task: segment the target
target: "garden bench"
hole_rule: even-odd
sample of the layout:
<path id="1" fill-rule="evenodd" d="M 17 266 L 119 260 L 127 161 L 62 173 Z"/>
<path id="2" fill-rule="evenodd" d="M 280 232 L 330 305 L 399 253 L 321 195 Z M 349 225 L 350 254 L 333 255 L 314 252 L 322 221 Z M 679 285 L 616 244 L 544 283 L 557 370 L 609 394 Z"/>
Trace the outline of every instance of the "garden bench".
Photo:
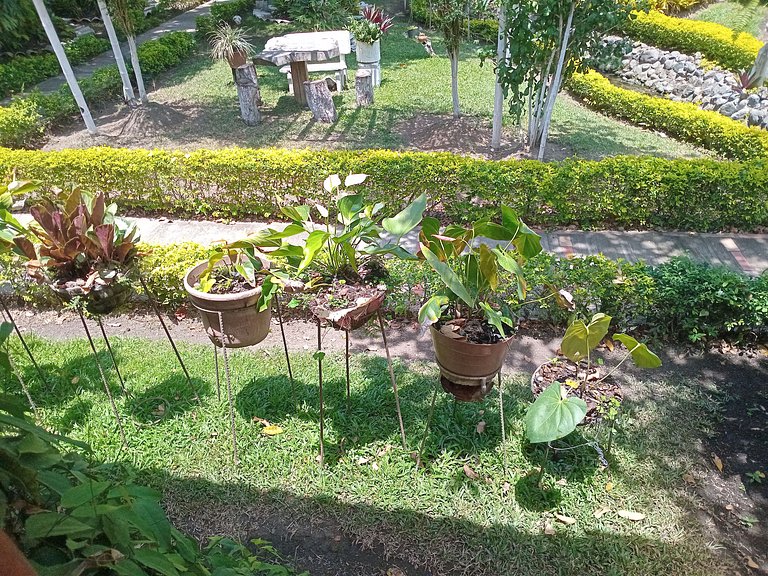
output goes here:
<path id="1" fill-rule="evenodd" d="M 285 35 L 288 37 L 303 37 L 308 40 L 331 38 L 338 44 L 339 50 L 339 58 L 323 62 L 310 63 L 307 67 L 309 73 L 316 72 L 334 72 L 339 91 L 343 90 L 346 86 L 347 82 L 347 65 L 345 60 L 345 56 L 351 53 L 351 45 L 349 33 L 347 30 L 328 31 L 309 33 L 297 33 Z M 293 84 L 290 66 L 287 65 L 280 68 L 280 72 L 286 74 L 289 87 L 289 93 L 293 94 Z"/>

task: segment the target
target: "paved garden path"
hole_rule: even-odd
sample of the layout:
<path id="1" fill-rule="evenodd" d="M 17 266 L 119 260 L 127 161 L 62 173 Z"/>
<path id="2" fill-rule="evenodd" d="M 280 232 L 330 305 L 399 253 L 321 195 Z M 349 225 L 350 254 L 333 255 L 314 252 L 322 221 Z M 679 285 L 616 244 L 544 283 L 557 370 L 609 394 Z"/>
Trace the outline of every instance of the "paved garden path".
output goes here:
<path id="1" fill-rule="evenodd" d="M 177 31 L 192 32 L 196 31 L 196 17 L 209 14 L 211 5 L 229 0 L 211 0 L 193 9 L 180 14 L 157 27 L 149 30 L 137 36 L 136 41 L 139 46 L 147 41 L 156 39 L 167 33 Z M 89 77 L 98 68 L 115 64 L 116 63 L 111 49 L 88 61 L 73 67 L 76 76 L 78 80 Z M 44 93 L 53 93 L 66 83 L 63 74 L 45 80 L 35 87 Z M 121 47 L 127 62 L 129 53 L 127 42 L 122 42 Z"/>
<path id="2" fill-rule="evenodd" d="M 596 254 L 601 253 L 611 258 L 622 258 L 631 262 L 642 260 L 649 264 L 658 264 L 674 256 L 687 255 L 696 260 L 715 265 L 723 265 L 751 275 L 757 275 L 768 269 L 768 234 L 737 234 L 723 233 L 717 234 L 644 231 L 592 231 L 563 230 L 550 232 L 541 232 L 543 248 L 563 256 Z M 157 244 L 165 244 L 188 241 L 205 244 L 218 240 L 235 240 L 266 226 L 264 222 L 236 222 L 227 224 L 218 222 L 176 220 L 149 218 L 137 218 L 137 223 L 144 241 Z M 405 238 L 406 246 L 412 249 L 417 245 L 417 237 L 413 234 Z"/>

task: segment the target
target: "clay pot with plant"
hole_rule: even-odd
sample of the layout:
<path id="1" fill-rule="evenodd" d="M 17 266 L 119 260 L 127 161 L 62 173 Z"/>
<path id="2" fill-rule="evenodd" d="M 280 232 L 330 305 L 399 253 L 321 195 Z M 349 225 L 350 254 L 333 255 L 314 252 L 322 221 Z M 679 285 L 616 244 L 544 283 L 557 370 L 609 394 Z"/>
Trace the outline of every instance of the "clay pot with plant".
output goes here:
<path id="1" fill-rule="evenodd" d="M 577 318 L 568 327 L 560 347 L 561 355 L 539 366 L 532 376 L 531 389 L 536 399 L 527 412 L 525 419 L 526 438 L 532 443 L 547 443 L 545 462 L 549 451 L 550 443 L 568 436 L 582 423 L 593 423 L 605 420 L 609 427 L 606 452 L 610 453 L 614 428 L 622 402 L 622 392 L 620 386 L 613 376 L 626 361 L 631 359 L 636 366 L 642 368 L 658 368 L 662 361 L 642 343 L 626 333 L 618 333 L 606 339 L 612 317 L 597 312 L 588 322 Z M 615 366 L 609 367 L 594 352 L 602 342 L 609 351 L 615 348 L 614 339 L 626 348 L 626 353 Z"/>
<path id="2" fill-rule="evenodd" d="M 136 272 L 138 232 L 134 226 L 118 216 L 116 203 L 107 205 L 103 194 L 91 195 L 74 185 L 49 199 L 44 200 L 29 210 L 35 222 L 13 237 L 15 251 L 27 259 L 26 266 L 27 274 L 38 282 L 45 283 L 66 303 L 80 303 L 92 314 L 107 314 L 128 300 L 133 293 L 132 275 Z M 26 184 L 30 192 L 36 184 Z"/>
<path id="3" fill-rule="evenodd" d="M 418 226 L 426 206 L 426 196 L 422 194 L 392 218 L 384 217 L 384 204 L 365 204 L 363 195 L 351 190 L 365 182 L 367 176 L 363 174 L 351 174 L 345 178 L 343 185 L 339 176 L 335 174 L 325 179 L 323 184 L 325 192 L 335 200 L 331 209 L 320 204 L 284 207 L 280 209 L 292 222 L 282 231 L 263 235 L 256 241 L 271 255 L 285 258 L 295 277 L 305 282 L 305 291 L 316 293 L 309 307 L 318 322 L 349 332 L 362 326 L 379 310 L 386 296 L 386 270 L 381 259 L 386 255 L 409 259 L 416 259 L 399 244 L 403 236 Z M 289 243 L 290 236 L 306 235 L 302 245 Z M 279 248 L 269 247 L 279 242 Z"/>
<path id="4" fill-rule="evenodd" d="M 501 210 L 501 224 L 482 219 L 469 226 L 451 224 L 442 229 L 437 218 L 424 217 L 420 234 L 420 256 L 437 274 L 442 283 L 437 292 L 429 298 L 419 311 L 419 321 L 424 326 L 430 326 L 434 350 L 444 389 L 461 401 L 478 401 L 487 395 L 504 362 L 516 324 L 505 293 L 510 281 L 515 286 L 519 303 L 526 299 L 527 289 L 522 267 L 526 261 L 541 251 L 540 237 L 521 221 L 512 209 L 503 206 Z M 480 238 L 499 241 L 493 248 L 482 242 Z"/>
<path id="5" fill-rule="evenodd" d="M 254 53 L 255 49 L 253 45 L 247 38 L 248 33 L 246 29 L 238 27 L 233 27 L 226 23 L 221 23 L 218 27 L 209 34 L 210 52 L 212 58 L 216 60 L 223 60 L 227 61 L 233 70 L 248 63 L 249 56 Z"/>
<path id="6" fill-rule="evenodd" d="M 280 272 L 271 270 L 271 262 L 252 241 L 243 240 L 235 242 L 215 245 L 208 260 L 201 262 L 189 269 L 184 278 L 184 287 L 192 304 L 200 313 L 205 330 L 211 341 L 218 347 L 235 348 L 251 346 L 263 341 L 269 333 L 271 316 L 271 301 L 284 285 Z"/>

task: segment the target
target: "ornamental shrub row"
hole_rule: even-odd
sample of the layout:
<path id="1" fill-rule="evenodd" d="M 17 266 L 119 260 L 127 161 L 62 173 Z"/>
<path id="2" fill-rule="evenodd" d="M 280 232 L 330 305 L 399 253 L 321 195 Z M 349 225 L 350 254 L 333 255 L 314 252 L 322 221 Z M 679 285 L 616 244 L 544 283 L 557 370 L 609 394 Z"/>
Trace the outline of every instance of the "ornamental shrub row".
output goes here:
<path id="1" fill-rule="evenodd" d="M 50 94 L 35 92 L 13 100 L 9 106 L 0 108 L 0 146 L 8 146 L 17 148 L 31 147 L 37 144 L 43 133 L 46 126 L 59 123 L 69 117 L 78 114 L 78 109 L 68 87 L 64 85 L 57 91 Z M 176 65 L 189 55 L 196 45 L 193 34 L 185 32 L 172 32 L 156 40 L 146 42 L 138 48 L 139 57 L 145 77 L 155 75 Z M 107 66 L 96 70 L 90 77 L 80 80 L 79 84 L 87 102 L 92 106 L 119 96 L 122 92 L 122 83 L 116 66 Z"/>
<path id="2" fill-rule="evenodd" d="M 736 228 L 747 230 L 768 226 L 768 159 L 734 162 L 707 159 L 674 160 L 652 157 L 618 156 L 596 161 L 573 159 L 549 163 L 527 160 L 490 161 L 443 153 L 398 152 L 385 150 L 331 151 L 238 148 L 184 152 L 97 147 L 80 150 L 36 151 L 0 149 L 0 174 L 16 169 L 19 178 L 41 180 L 46 188 L 62 182 L 79 182 L 86 190 L 102 191 L 124 209 L 187 216 L 201 215 L 217 218 L 279 218 L 279 201 L 288 195 L 290 202 L 327 202 L 321 183 L 327 174 L 361 172 L 371 175 L 365 185 L 368 199 L 399 209 L 423 192 L 428 194 L 431 211 L 461 222 L 493 214 L 500 203 L 508 204 L 527 221 L 537 226 L 560 226 L 576 224 L 584 228 L 618 227 L 635 228 L 659 227 L 669 229 L 708 231 Z"/>
<path id="3" fill-rule="evenodd" d="M 716 152 L 724 157 L 744 160 L 768 157 L 768 132 L 756 127 L 750 127 L 714 111 L 706 111 L 691 103 L 673 101 L 640 93 L 615 86 L 605 77 L 593 70 L 583 74 L 575 74 L 568 83 L 569 92 L 587 103 L 590 107 L 647 128 L 662 131 L 680 140 L 689 142 Z"/>
<path id="4" fill-rule="evenodd" d="M 494 19 L 482 19 L 472 18 L 470 21 L 470 31 L 473 38 L 477 38 L 483 41 L 494 44 L 497 42 L 498 30 L 498 21 Z M 434 16 L 430 17 L 430 6 L 428 0 L 412 0 L 410 4 L 410 10 L 414 20 L 425 25 L 430 25 L 434 26 L 436 22 Z"/>
<path id="5" fill-rule="evenodd" d="M 624 27 L 624 32 L 633 39 L 661 48 L 681 51 L 689 54 L 700 52 L 708 59 L 732 71 L 749 70 L 754 62 L 758 51 L 762 46 L 762 42 L 748 33 L 735 31 L 720 24 L 672 17 L 656 11 L 647 13 L 637 12 L 635 18 L 628 20 Z"/>
<path id="6" fill-rule="evenodd" d="M 25 88 L 29 88 L 40 82 L 61 72 L 57 58 L 52 52 L 39 55 L 23 56 L 17 56 L 6 63 L 0 64 L 0 98 L 5 98 L 13 92 L 18 92 Z M 108 40 L 91 35 L 84 35 L 65 45 L 65 51 L 72 65 L 76 65 L 89 59 L 109 49 L 110 45 Z"/>

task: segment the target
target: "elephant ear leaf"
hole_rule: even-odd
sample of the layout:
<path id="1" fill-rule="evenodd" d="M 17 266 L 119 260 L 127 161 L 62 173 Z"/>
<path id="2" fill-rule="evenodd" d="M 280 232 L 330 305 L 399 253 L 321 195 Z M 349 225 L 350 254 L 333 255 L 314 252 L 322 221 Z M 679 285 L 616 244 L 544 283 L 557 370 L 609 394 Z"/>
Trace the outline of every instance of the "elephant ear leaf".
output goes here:
<path id="1" fill-rule="evenodd" d="M 531 443 L 550 442 L 562 438 L 574 431 L 579 423 L 586 417 L 587 405 L 582 399 L 574 396 L 568 396 L 559 382 L 555 382 L 542 392 L 528 410 L 525 420 L 526 436 Z"/>
<path id="2" fill-rule="evenodd" d="M 422 219 L 423 213 L 426 208 L 426 194 L 422 194 L 417 198 L 403 210 L 391 218 L 384 218 L 382 222 L 383 228 L 391 234 L 399 238 L 406 234 L 416 227 Z"/>
<path id="3" fill-rule="evenodd" d="M 623 333 L 613 335 L 613 338 L 622 343 L 630 352 L 633 361 L 639 368 L 655 368 L 660 367 L 662 363 L 659 357 L 654 353 L 650 351 L 644 343 L 640 343 L 633 337 Z"/>
<path id="4" fill-rule="evenodd" d="M 601 313 L 596 313 L 588 324 L 581 320 L 574 321 L 567 329 L 561 345 L 561 350 L 563 354 L 572 361 L 577 362 L 586 358 L 591 350 L 595 349 L 606 335 L 611 321 L 611 317 Z"/>

